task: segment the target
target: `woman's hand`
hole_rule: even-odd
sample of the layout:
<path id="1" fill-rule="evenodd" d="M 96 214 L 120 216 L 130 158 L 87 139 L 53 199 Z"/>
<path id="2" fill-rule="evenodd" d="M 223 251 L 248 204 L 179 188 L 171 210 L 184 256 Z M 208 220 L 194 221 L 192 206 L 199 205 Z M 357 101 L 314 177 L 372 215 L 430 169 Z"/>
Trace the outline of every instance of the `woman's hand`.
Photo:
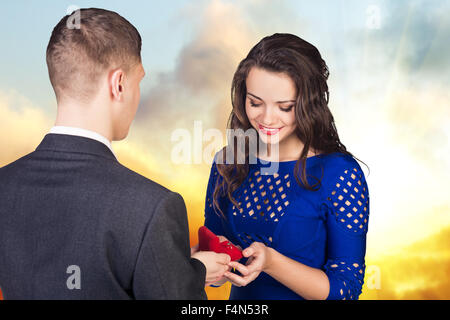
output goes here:
<path id="1" fill-rule="evenodd" d="M 243 276 L 238 275 L 227 271 L 224 275 L 233 285 L 238 286 L 245 286 L 249 283 L 256 279 L 259 275 L 261 271 L 265 271 L 268 267 L 270 263 L 270 248 L 266 246 L 260 242 L 253 242 L 250 246 L 243 251 L 243 257 L 249 257 L 245 266 L 242 264 L 235 261 L 230 262 L 229 266 L 237 269 Z"/>

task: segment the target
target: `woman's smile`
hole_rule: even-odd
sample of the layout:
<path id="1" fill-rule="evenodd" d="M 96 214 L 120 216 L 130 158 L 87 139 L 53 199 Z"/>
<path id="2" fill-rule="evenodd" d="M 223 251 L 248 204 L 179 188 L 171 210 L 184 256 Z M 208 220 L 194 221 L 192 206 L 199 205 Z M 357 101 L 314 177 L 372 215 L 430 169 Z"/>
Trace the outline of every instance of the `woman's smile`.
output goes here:
<path id="1" fill-rule="evenodd" d="M 267 127 L 260 124 L 258 124 L 259 129 L 260 129 L 259 131 L 267 135 L 274 135 L 280 132 L 282 128 L 284 128 L 285 127 L 273 128 Z"/>

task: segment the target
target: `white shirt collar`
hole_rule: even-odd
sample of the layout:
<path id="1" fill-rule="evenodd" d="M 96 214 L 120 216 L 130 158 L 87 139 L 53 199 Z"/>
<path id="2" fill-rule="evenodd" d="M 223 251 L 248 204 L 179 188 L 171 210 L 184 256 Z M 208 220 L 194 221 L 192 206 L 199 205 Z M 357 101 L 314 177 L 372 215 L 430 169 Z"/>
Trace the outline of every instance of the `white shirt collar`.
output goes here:
<path id="1" fill-rule="evenodd" d="M 51 128 L 49 133 L 56 134 L 64 134 L 84 137 L 92 139 L 100 142 L 104 144 L 110 149 L 114 156 L 115 156 L 114 152 L 112 148 L 111 142 L 105 137 L 96 132 L 89 130 L 84 129 L 75 127 L 61 126 L 54 126 Z"/>

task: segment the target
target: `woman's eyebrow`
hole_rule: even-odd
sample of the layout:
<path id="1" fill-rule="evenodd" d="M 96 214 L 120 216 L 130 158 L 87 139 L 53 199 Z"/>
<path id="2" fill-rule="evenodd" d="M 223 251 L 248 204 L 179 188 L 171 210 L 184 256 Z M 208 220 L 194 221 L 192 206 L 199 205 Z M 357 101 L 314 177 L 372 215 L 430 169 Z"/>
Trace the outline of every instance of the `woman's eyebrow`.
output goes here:
<path id="1" fill-rule="evenodd" d="M 278 101 L 275 103 L 281 103 L 279 104 L 291 102 L 296 102 L 296 100 L 285 100 L 283 101 Z M 264 100 L 257 96 L 249 92 L 246 93 L 249 95 L 250 95 L 255 98 L 259 100 L 264 101 Z"/>
<path id="2" fill-rule="evenodd" d="M 246 93 L 249 95 L 250 95 L 255 98 L 259 100 L 264 101 L 264 100 L 253 94 L 249 92 Z"/>

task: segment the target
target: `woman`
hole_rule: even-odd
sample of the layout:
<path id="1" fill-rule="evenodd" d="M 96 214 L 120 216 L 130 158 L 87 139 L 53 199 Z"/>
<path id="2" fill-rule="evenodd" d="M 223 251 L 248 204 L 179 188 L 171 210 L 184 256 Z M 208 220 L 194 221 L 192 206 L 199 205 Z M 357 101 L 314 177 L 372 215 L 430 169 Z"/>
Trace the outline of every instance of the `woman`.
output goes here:
<path id="1" fill-rule="evenodd" d="M 369 211 L 369 194 L 364 174 L 354 157 L 339 140 L 333 117 L 328 107 L 328 69 L 319 52 L 313 45 L 291 34 L 275 34 L 261 40 L 238 66 L 232 85 L 232 100 L 233 108 L 228 125 L 229 129 L 256 130 L 259 143 L 268 151 L 253 155 L 249 147 L 250 141 L 246 138 L 243 158 L 233 141 L 216 155 L 211 171 L 207 192 L 205 211 L 205 225 L 212 231 L 244 249 L 241 262 L 232 262 L 228 265 L 239 272 L 226 272 L 224 278 L 213 285 L 220 285 L 227 281 L 233 283 L 229 299 L 357 299 L 361 292 L 365 268 L 364 260 Z M 279 168 L 272 174 L 263 174 L 270 166 Z"/>

